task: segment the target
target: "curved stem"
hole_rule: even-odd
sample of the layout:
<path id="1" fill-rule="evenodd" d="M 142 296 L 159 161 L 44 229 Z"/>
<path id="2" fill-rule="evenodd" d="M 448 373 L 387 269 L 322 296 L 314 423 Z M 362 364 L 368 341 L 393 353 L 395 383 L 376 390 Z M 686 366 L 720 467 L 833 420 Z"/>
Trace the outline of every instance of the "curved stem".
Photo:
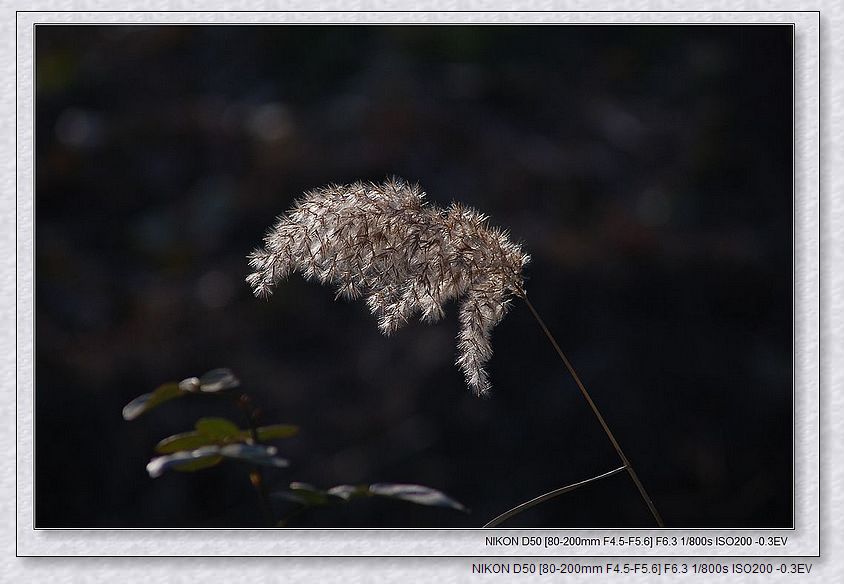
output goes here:
<path id="1" fill-rule="evenodd" d="M 624 465 L 659 527 L 664 527 L 663 521 L 653 502 L 645 490 L 633 467 L 623 452 L 620 446 L 576 372 L 551 333 L 526 295 L 521 296 L 536 320 L 565 365 L 601 425 Z"/>
<path id="2" fill-rule="evenodd" d="M 563 487 L 554 490 L 523 503 L 500 515 L 482 527 L 487 528 L 495 527 L 510 518 L 532 507 L 550 499 L 576 489 L 591 482 L 606 478 L 625 470 L 626 466 L 621 466 L 609 472 Z"/>
<path id="3" fill-rule="evenodd" d="M 294 518 L 308 510 L 312 508 L 310 505 L 303 505 L 296 509 L 285 516 L 276 523 L 276 527 L 287 527 L 290 520 Z"/>

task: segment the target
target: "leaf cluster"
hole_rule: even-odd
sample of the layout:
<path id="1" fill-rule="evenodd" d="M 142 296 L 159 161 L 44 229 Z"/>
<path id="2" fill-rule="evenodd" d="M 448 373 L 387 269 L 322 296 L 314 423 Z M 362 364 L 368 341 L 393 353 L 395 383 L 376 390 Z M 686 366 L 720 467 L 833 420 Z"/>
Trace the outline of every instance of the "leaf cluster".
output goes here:
<path id="1" fill-rule="evenodd" d="M 369 485 L 340 485 L 324 491 L 302 482 L 291 482 L 288 489 L 266 494 L 261 468 L 287 468 L 290 461 L 278 456 L 278 448 L 265 443 L 295 436 L 299 430 L 298 426 L 287 424 L 277 424 L 262 426 L 256 424 L 256 412 L 251 405 L 251 400 L 246 394 L 231 391 L 241 386 L 240 382 L 230 369 L 220 368 L 208 372 L 199 377 L 191 377 L 178 382 L 165 383 L 152 392 L 144 394 L 133 400 L 123 408 L 123 419 L 130 421 L 172 400 L 187 396 L 214 395 L 231 399 L 243 409 L 249 426 L 245 430 L 229 419 L 218 417 L 205 417 L 198 420 L 192 430 L 171 435 L 160 440 L 155 447 L 157 455 L 147 464 L 146 469 L 151 478 L 157 478 L 167 471 L 194 472 L 215 466 L 227 460 L 241 461 L 254 467 L 249 477 L 265 502 L 265 511 L 272 513 L 268 498 L 296 503 L 301 510 L 336 503 L 343 503 L 367 497 L 391 498 L 428 506 L 444 507 L 466 512 L 466 508 L 459 502 L 435 489 L 413 484 L 376 483 Z M 285 522 L 272 519 L 271 524 L 283 526 Z"/>

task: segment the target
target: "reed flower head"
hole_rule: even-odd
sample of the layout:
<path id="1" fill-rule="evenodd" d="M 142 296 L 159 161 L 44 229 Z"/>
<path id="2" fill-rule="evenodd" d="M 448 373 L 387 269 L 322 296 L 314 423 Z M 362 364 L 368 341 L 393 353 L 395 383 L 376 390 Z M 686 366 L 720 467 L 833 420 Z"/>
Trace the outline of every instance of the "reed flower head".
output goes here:
<path id="1" fill-rule="evenodd" d="M 530 260 L 503 230 L 488 226 L 486 217 L 474 209 L 455 203 L 445 209 L 427 203 L 419 187 L 394 178 L 381 184 L 359 182 L 346 186 L 331 185 L 305 193 L 286 214 L 281 215 L 264 238 L 264 247 L 249 254 L 250 267 L 254 270 L 246 279 L 257 297 L 268 297 L 277 283 L 296 270 L 307 279 L 337 286 L 337 295 L 352 299 L 364 297 L 370 310 L 377 316 L 379 329 L 388 336 L 418 314 L 423 321 L 434 322 L 443 316 L 443 305 L 453 297 L 459 300 L 458 365 L 475 395 L 484 395 L 491 389 L 485 366 L 492 354 L 491 331 L 505 315 L 512 296 L 524 296 L 523 266 Z"/>

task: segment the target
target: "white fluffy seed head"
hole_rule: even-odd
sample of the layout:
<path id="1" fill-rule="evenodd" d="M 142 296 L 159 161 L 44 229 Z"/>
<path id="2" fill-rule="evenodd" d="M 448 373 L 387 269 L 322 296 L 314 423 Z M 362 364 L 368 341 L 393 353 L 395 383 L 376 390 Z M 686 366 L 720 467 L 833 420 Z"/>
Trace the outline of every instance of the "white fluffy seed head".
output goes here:
<path id="1" fill-rule="evenodd" d="M 393 179 L 380 184 L 358 182 L 350 185 L 331 185 L 305 193 L 288 212 L 279 217 L 264 239 L 264 246 L 248 255 L 252 272 L 246 279 L 256 296 L 268 297 L 277 283 L 296 270 L 306 278 L 337 286 L 337 297 L 355 299 L 364 296 L 383 333 L 389 335 L 417 315 L 426 323 L 442 319 L 444 302 L 456 297 L 460 303 L 457 366 L 463 371 L 468 385 L 476 395 L 486 395 L 491 387 L 484 367 L 492 356 L 491 329 L 505 316 L 511 296 L 524 296 L 523 268 L 530 260 L 503 230 L 487 226 L 487 218 L 476 210 L 456 203 L 445 209 L 426 203 L 420 186 Z"/>

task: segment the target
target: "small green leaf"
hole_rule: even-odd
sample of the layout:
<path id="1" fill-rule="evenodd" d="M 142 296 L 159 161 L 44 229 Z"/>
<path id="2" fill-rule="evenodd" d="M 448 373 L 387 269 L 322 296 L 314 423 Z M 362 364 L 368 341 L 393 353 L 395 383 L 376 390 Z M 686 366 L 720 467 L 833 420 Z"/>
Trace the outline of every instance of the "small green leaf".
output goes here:
<path id="1" fill-rule="evenodd" d="M 172 453 L 185 450 L 192 450 L 206 445 L 215 444 L 216 440 L 214 438 L 196 431 L 188 432 L 177 434 L 162 439 L 155 447 L 156 452 L 163 454 Z"/>
<path id="2" fill-rule="evenodd" d="M 419 485 L 405 484 L 380 483 L 371 485 L 338 485 L 324 492 L 306 483 L 294 482 L 290 484 L 290 491 L 275 492 L 273 496 L 304 505 L 309 506 L 323 505 L 334 502 L 347 502 L 353 499 L 376 496 L 403 500 L 422 505 L 444 507 L 467 512 L 469 511 L 460 503 L 437 490 Z"/>
<path id="3" fill-rule="evenodd" d="M 258 445 L 230 444 L 225 446 L 209 445 L 188 451 L 179 451 L 152 459 L 147 465 L 147 470 L 152 478 L 156 478 L 169 469 L 184 471 L 194 471 L 216 465 L 224 458 L 241 460 L 254 464 L 277 467 L 287 467 L 289 462 L 276 456 L 277 448 Z"/>
<path id="4" fill-rule="evenodd" d="M 299 482 L 292 482 L 290 485 L 290 491 L 281 491 L 274 493 L 274 496 L 305 505 L 309 506 L 326 505 L 329 501 L 326 493 L 308 484 Z"/>
<path id="5" fill-rule="evenodd" d="M 171 453 L 183 450 L 192 450 L 207 445 L 223 445 L 235 442 L 245 442 L 251 438 L 250 432 L 239 429 L 235 424 L 224 418 L 202 418 L 194 425 L 197 429 L 193 431 L 176 434 L 163 439 L 156 445 L 156 451 L 160 453 Z"/>
<path id="6" fill-rule="evenodd" d="M 273 498 L 285 500 L 289 502 L 299 504 L 305 506 L 317 506 L 326 504 L 326 499 L 324 495 L 320 493 L 303 492 L 295 491 L 278 491 L 271 494 Z"/>
<path id="7" fill-rule="evenodd" d="M 160 386 L 153 392 L 141 395 L 125 406 L 123 410 L 123 416 L 127 421 L 132 420 L 149 410 L 165 402 L 188 393 L 195 393 L 199 392 L 214 393 L 238 387 L 240 382 L 230 369 L 223 368 L 212 370 L 204 374 L 200 378 L 194 377 L 187 378 L 178 383 L 167 383 Z"/>
<path id="8" fill-rule="evenodd" d="M 142 414 L 167 401 L 180 397 L 186 393 L 175 383 L 167 383 L 160 386 L 151 393 L 144 394 L 133 400 L 123 408 L 123 418 L 128 421 L 135 419 Z"/>
<path id="9" fill-rule="evenodd" d="M 238 387 L 241 383 L 229 368 L 219 368 L 207 372 L 201 376 L 198 380 L 201 392 L 210 393 L 214 393 Z"/>
<path id="10" fill-rule="evenodd" d="M 198 458 L 192 461 L 172 465 L 172 470 L 183 472 L 191 472 L 215 466 L 225 459 L 221 456 L 212 456 L 208 457 Z"/>
<path id="11" fill-rule="evenodd" d="M 206 446 L 190 451 L 181 451 L 152 459 L 146 466 L 147 471 L 152 478 L 156 478 L 161 475 L 165 471 L 171 468 L 179 468 L 183 470 L 194 470 L 191 465 L 207 463 L 203 466 L 197 468 L 205 468 L 221 461 L 217 460 L 213 462 L 211 461 L 220 457 L 220 447 L 216 446 Z"/>
<path id="12" fill-rule="evenodd" d="M 297 434 L 299 430 L 299 427 L 294 425 L 280 424 L 273 425 L 258 427 L 257 432 L 258 440 L 262 442 L 278 439 L 288 438 Z M 251 434 L 247 431 L 245 433 L 247 438 L 251 438 Z"/>
<path id="13" fill-rule="evenodd" d="M 200 383 L 198 377 L 190 377 L 185 379 L 184 379 L 178 384 L 180 388 L 185 392 L 196 393 L 200 391 Z"/>
<path id="14" fill-rule="evenodd" d="M 435 489 L 419 485 L 411 484 L 403 484 L 380 483 L 370 485 L 369 490 L 373 495 L 403 500 L 422 505 L 444 507 L 452 508 L 461 511 L 467 512 L 467 509 L 460 503 L 441 492 Z"/>
<path id="15" fill-rule="evenodd" d="M 196 423 L 197 430 L 173 435 L 162 439 L 155 447 L 156 452 L 163 454 L 186 450 L 192 450 L 203 446 L 216 444 L 223 445 L 235 442 L 248 442 L 251 438 L 251 431 L 239 429 L 234 423 L 222 418 L 204 418 Z M 281 424 L 257 428 L 258 437 L 261 442 L 293 436 L 299 431 L 297 426 Z"/>
<path id="16" fill-rule="evenodd" d="M 251 463 L 282 468 L 289 465 L 287 460 L 277 457 L 277 449 L 271 446 L 240 444 L 230 444 L 220 449 L 220 453 L 227 458 L 232 458 L 242 460 Z"/>
<path id="17" fill-rule="evenodd" d="M 214 442 L 219 442 L 230 441 L 240 438 L 241 434 L 240 428 L 232 422 L 224 418 L 209 417 L 203 418 L 196 422 L 195 427 L 197 432 L 207 437 Z"/>
<path id="18" fill-rule="evenodd" d="M 327 494 L 342 498 L 347 501 L 353 498 L 367 497 L 372 495 L 367 485 L 338 485 L 328 490 Z"/>

